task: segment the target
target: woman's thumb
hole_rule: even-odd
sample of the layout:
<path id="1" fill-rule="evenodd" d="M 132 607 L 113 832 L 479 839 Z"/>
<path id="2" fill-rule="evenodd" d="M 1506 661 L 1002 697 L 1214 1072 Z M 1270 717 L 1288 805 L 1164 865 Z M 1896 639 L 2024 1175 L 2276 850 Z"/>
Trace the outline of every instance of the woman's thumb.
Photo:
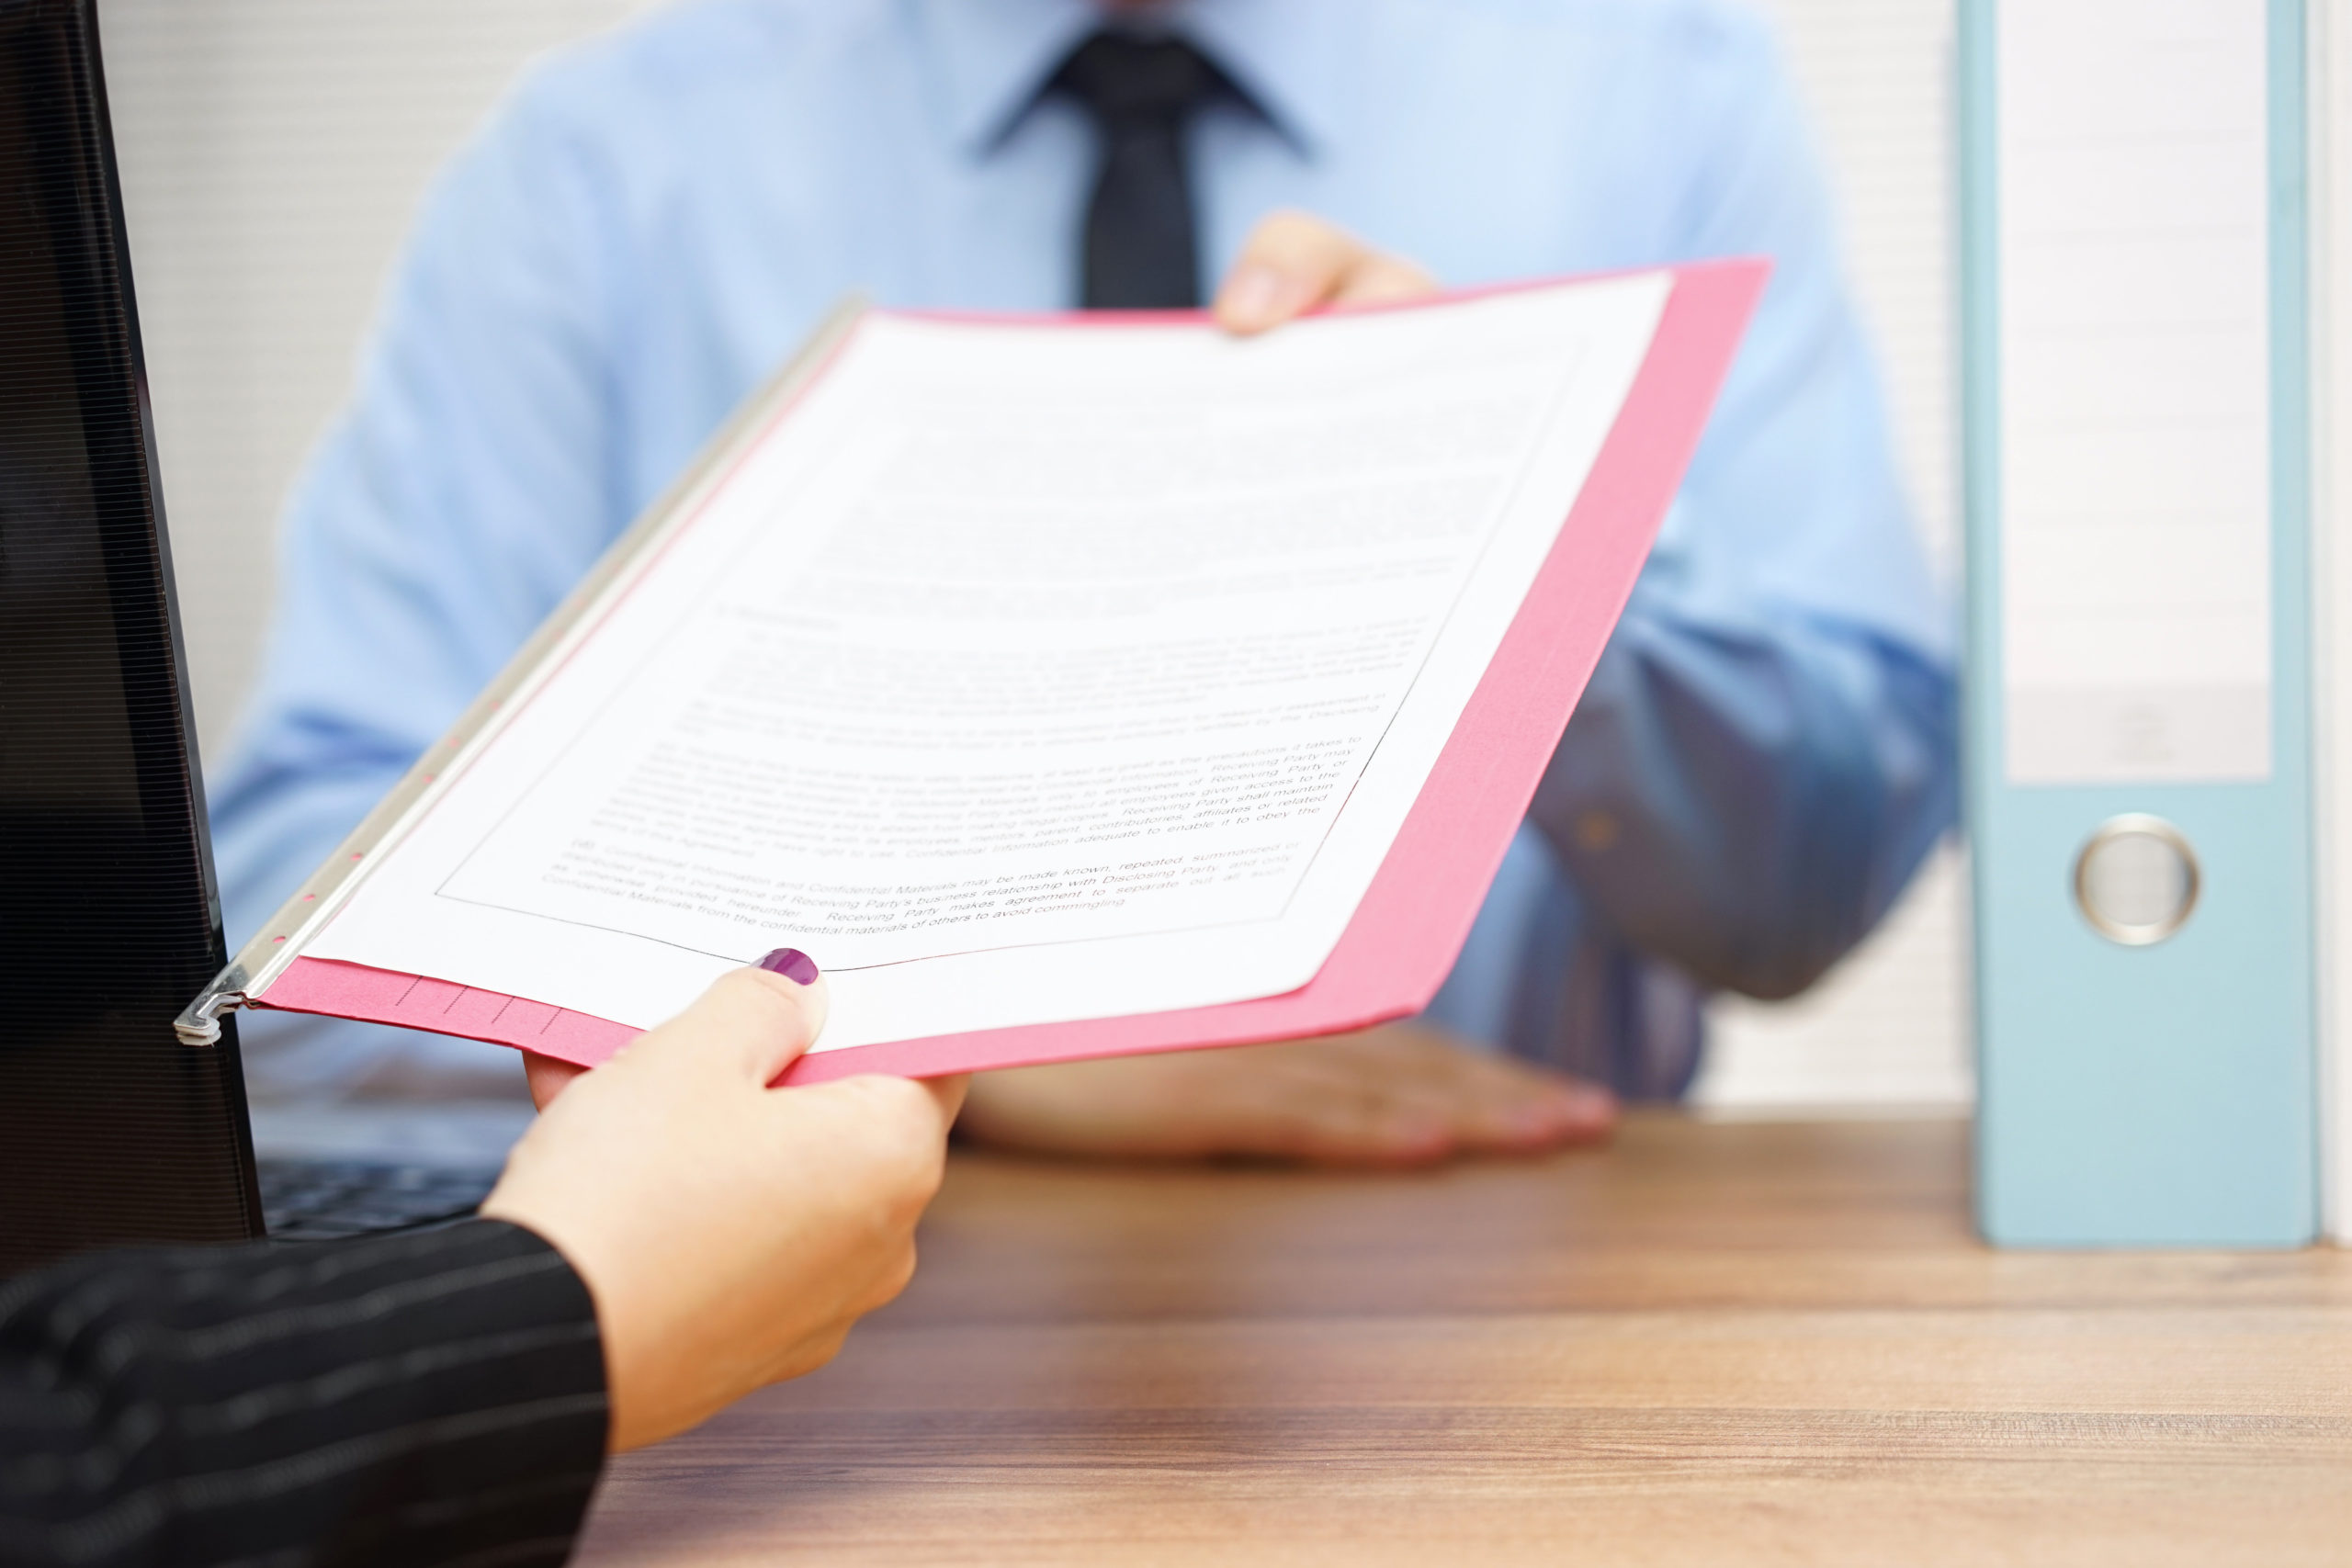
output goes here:
<path id="1" fill-rule="evenodd" d="M 630 1055 L 639 1057 L 690 1051 L 697 1058 L 724 1064 L 761 1087 L 770 1084 L 812 1044 L 824 1025 L 829 1009 L 829 991 L 815 964 L 797 950 L 780 949 L 762 960 L 759 965 L 732 971 L 718 979 L 682 1014 L 630 1047 Z"/>

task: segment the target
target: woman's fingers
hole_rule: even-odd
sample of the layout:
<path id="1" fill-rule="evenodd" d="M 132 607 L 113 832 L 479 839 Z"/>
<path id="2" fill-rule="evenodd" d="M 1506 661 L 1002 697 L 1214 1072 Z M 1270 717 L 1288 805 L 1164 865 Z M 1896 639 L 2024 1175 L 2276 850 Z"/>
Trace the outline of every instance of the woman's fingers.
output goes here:
<path id="1" fill-rule="evenodd" d="M 952 1126 L 967 1098 L 971 1078 L 970 1074 L 960 1074 L 923 1081 L 923 1087 L 933 1098 L 943 1113 L 945 1125 Z"/>
<path id="2" fill-rule="evenodd" d="M 1219 323 L 1242 336 L 1265 332 L 1319 306 L 1340 303 L 1374 303 L 1419 297 L 1435 291 L 1435 281 L 1416 264 L 1380 252 L 1340 228 L 1309 214 L 1287 210 L 1268 216 L 1251 233 L 1218 291 L 1213 309 Z"/>
<path id="3" fill-rule="evenodd" d="M 766 1381 L 814 1369 L 833 1354 L 851 1321 L 903 1289 L 913 1265 L 913 1227 L 942 1178 L 945 1134 L 961 1098 L 961 1079 L 929 1085 L 870 1076 L 801 1089 L 766 1088 L 808 1044 L 824 1020 L 826 987 L 806 959 L 782 954 L 765 973 L 745 969 L 725 976 L 684 1014 L 630 1044 L 607 1068 L 581 1077 L 549 1063 L 534 1070 L 546 1084 L 571 1083 L 517 1147 L 482 1213 L 530 1227 L 564 1252 L 594 1297 L 607 1363 L 614 1448 L 631 1448 L 684 1428 Z"/>
<path id="4" fill-rule="evenodd" d="M 631 1043 L 628 1049 L 634 1056 L 689 1050 L 703 1060 L 718 1062 L 762 1086 L 772 1084 L 812 1043 L 823 1027 L 829 1010 L 829 992 L 815 964 L 796 950 L 783 949 L 768 955 L 760 965 L 726 975 L 676 1019 Z M 543 1111 L 586 1068 L 526 1050 L 523 1053 L 527 1084 L 536 1106 Z M 960 1105 L 962 1078 L 954 1080 L 956 1103 Z"/>
<path id="5" fill-rule="evenodd" d="M 780 950 L 759 967 L 735 970 L 721 977 L 680 1016 L 633 1042 L 626 1050 L 632 1058 L 679 1056 L 720 1066 L 762 1087 L 773 1083 L 813 1043 L 828 1017 L 829 991 L 815 965 L 794 950 Z"/>
<path id="6" fill-rule="evenodd" d="M 806 1115 L 838 1101 L 842 1120 L 861 1129 L 864 1146 L 878 1165 L 877 1180 L 922 1190 L 918 1197 L 927 1202 L 944 1165 L 945 1140 L 961 1100 L 959 1080 L 944 1080 L 949 1087 L 945 1092 L 933 1083 L 886 1075 L 859 1075 L 771 1097 L 770 1114 L 777 1118 Z"/>
<path id="7" fill-rule="evenodd" d="M 537 1108 L 544 1111 L 566 1087 L 588 1069 L 573 1063 L 532 1052 L 522 1052 L 528 1089 Z"/>

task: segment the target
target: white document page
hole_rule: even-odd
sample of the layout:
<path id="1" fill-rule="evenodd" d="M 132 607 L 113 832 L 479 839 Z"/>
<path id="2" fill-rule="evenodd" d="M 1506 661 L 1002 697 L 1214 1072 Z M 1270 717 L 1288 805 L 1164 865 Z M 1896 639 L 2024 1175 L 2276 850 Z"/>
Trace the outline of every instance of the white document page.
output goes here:
<path id="1" fill-rule="evenodd" d="M 1418 309 L 1320 318 L 1245 343 L 1194 325 L 1031 325 L 870 315 L 804 398 L 447 776 L 307 953 L 506 993 L 639 1027 L 660 1022 L 725 969 L 788 944 L 809 953 L 831 976 L 834 1012 L 820 1048 L 1235 1002 L 1306 985 L 1336 945 L 1552 545 L 1640 368 L 1671 286 L 1664 274 L 1517 291 Z"/>

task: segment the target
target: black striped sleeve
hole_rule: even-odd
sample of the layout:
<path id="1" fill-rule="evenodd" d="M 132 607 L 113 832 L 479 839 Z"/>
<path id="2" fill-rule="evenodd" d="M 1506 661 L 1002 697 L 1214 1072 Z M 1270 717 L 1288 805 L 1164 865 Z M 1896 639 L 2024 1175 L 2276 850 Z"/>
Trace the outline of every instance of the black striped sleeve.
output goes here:
<path id="1" fill-rule="evenodd" d="M 553 1248 L 524 1228 L 479 1219 L 439 1231 L 306 1246 L 99 1254 L 0 1286 L 0 1562 L 7 1564 L 339 1565 L 513 1568 L 565 1560 L 602 1466 L 607 1425 L 604 1361 L 587 1289 Z"/>

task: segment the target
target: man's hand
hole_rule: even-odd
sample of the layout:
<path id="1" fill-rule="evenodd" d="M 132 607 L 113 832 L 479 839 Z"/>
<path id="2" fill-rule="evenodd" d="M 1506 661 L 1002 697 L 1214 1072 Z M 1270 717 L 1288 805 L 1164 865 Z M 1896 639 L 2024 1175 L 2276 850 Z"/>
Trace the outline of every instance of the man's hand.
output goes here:
<path id="1" fill-rule="evenodd" d="M 1245 336 L 1265 332 L 1312 310 L 1328 305 L 1363 304 L 1416 299 L 1437 291 L 1437 283 L 1424 269 L 1410 261 L 1379 253 L 1347 232 L 1312 215 L 1283 210 L 1265 218 L 1253 231 L 1216 294 L 1213 308 L 1217 321 L 1229 331 Z"/>
<path id="2" fill-rule="evenodd" d="M 1505 1058 L 1472 1052 L 1419 1025 L 1396 1024 L 1351 1034 L 1267 1045 L 1111 1058 L 982 1074 L 975 1077 L 962 1120 L 963 1130 L 981 1142 L 1044 1153 L 1139 1158 L 1269 1157 L 1331 1167 L 1408 1168 L 1469 1154 L 1531 1154 L 1607 1137 L 1616 1120 L 1617 1102 L 1607 1090 Z"/>
<path id="3" fill-rule="evenodd" d="M 914 1269 L 913 1227 L 941 1179 L 945 1135 L 962 1099 L 962 1080 L 923 1083 L 866 1076 L 801 1089 L 766 1087 L 816 1038 L 828 1005 L 822 978 L 807 987 L 751 968 L 726 976 L 680 1018 L 639 1038 L 604 1066 L 585 1075 L 540 1061 L 532 1077 L 546 1112 L 518 1145 L 481 1213 L 525 1226 L 557 1247 L 585 1281 L 595 1303 L 607 1368 L 615 1452 L 652 1442 L 695 1425 L 755 1388 L 813 1370 L 833 1357 L 855 1318 L 897 1296 Z"/>

